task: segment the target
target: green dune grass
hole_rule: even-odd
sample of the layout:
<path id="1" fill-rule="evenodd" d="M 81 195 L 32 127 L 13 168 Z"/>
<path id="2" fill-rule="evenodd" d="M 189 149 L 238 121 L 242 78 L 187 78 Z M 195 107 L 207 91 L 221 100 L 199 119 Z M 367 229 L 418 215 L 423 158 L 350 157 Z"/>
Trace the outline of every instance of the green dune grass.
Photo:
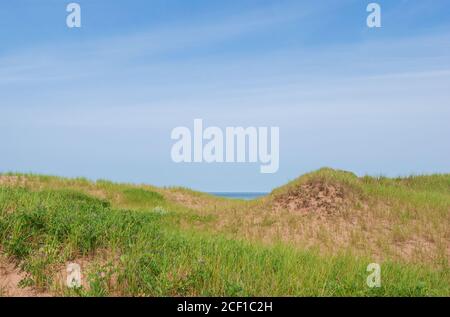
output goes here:
<path id="1" fill-rule="evenodd" d="M 374 261 L 370 253 L 358 252 L 337 243 L 334 252 L 329 252 L 318 245 L 308 248 L 274 239 L 273 243 L 265 243 L 257 234 L 251 236 L 245 222 L 241 222 L 241 228 L 233 229 L 219 223 L 233 220 L 221 216 L 226 212 L 233 218 L 240 215 L 238 210 L 263 210 L 273 197 L 287 192 L 292 188 L 311 179 L 345 184 L 359 197 L 366 197 L 367 201 L 386 201 L 390 208 L 382 211 L 368 208 L 391 222 L 405 223 L 406 237 L 414 226 L 408 222 L 411 218 L 416 225 L 422 221 L 438 225 L 435 230 L 442 233 L 444 239 L 448 233 L 450 176 L 424 176 L 401 179 L 373 178 L 358 178 L 350 173 L 322 170 L 305 176 L 275 191 L 269 196 L 253 202 L 230 201 L 183 189 L 160 189 L 148 186 L 137 186 L 100 181 L 95 183 L 82 179 L 73 180 L 31 175 L 5 175 L 0 190 L 0 242 L 2 253 L 15 262 L 29 275 L 20 283 L 58 295 L 81 296 L 295 296 L 450 296 L 450 270 L 447 258 L 440 253 L 430 261 L 410 261 L 393 256 L 381 260 L 381 288 L 369 288 L 365 282 L 368 276 L 367 265 Z M 69 290 L 64 285 L 65 265 L 70 262 L 82 263 L 83 287 Z M 173 198 L 182 195 L 191 199 L 190 203 L 183 203 Z M 264 233 L 265 226 L 259 224 L 258 228 Z M 232 223 L 239 227 L 239 221 Z"/>

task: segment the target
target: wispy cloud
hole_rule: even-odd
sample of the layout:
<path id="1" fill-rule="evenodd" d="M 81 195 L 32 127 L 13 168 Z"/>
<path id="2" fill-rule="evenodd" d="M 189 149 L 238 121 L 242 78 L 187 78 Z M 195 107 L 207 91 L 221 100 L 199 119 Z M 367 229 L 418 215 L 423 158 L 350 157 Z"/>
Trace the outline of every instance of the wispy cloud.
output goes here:
<path id="1" fill-rule="evenodd" d="M 0 166 L 10 169 L 33 169 L 42 172 L 65 174 L 65 163 L 71 164 L 70 174 L 113 178 L 118 169 L 125 180 L 150 181 L 162 184 L 177 184 L 197 187 L 189 181 L 209 173 L 197 169 L 169 175 L 165 172 L 173 168 L 167 161 L 170 129 L 177 125 L 188 125 L 194 117 L 204 117 L 206 124 L 219 126 L 236 125 L 276 125 L 281 126 L 283 159 L 280 173 L 270 180 L 255 178 L 252 168 L 242 173 L 261 187 L 242 190 L 266 190 L 301 172 L 331 163 L 335 166 L 361 172 L 402 172 L 438 169 L 448 165 L 450 150 L 439 143 L 439 138 L 450 133 L 445 121 L 449 118 L 450 54 L 450 30 L 439 27 L 399 34 L 387 27 L 379 31 L 367 31 L 357 21 L 364 21 L 365 8 L 357 1 L 324 1 L 319 4 L 309 1 L 277 1 L 278 5 L 232 14 L 218 15 L 196 20 L 186 18 L 179 22 L 116 35 L 79 37 L 73 42 L 70 36 L 58 42 L 16 50 L 11 47 L 0 56 L 0 140 L 8 156 L 0 156 Z M 358 3 L 358 17 L 351 16 L 353 23 L 337 30 L 324 29 L 322 21 L 331 21 L 336 13 L 332 6 L 348 8 Z M 214 170 L 227 187 L 236 190 L 229 170 Z M 364 29 L 362 36 L 348 40 L 339 33 L 349 31 L 357 33 Z M 119 168 L 112 171 L 103 162 L 108 161 Z M 388 155 L 397 146 L 400 152 L 394 158 Z M 40 161 L 35 161 L 36 152 L 41 153 Z M 416 15 L 411 11 L 404 20 Z M 59 160 L 50 155 L 59 152 Z M 422 158 L 414 162 L 414 155 Z"/>
<path id="2" fill-rule="evenodd" d="M 204 49 L 217 44 L 235 40 L 282 25 L 291 21 L 301 19 L 312 12 L 311 8 L 295 11 L 277 8 L 271 8 L 247 12 L 236 16 L 224 17 L 216 20 L 192 21 L 188 24 L 183 24 L 164 26 L 158 29 L 152 29 L 131 34 L 125 34 L 74 42 L 69 40 L 48 45 L 35 47 L 13 53 L 9 50 L 8 55 L 0 56 L 0 84 L 36 81 L 65 80 L 94 76 L 99 70 L 124 67 L 139 67 L 158 62 L 158 57 L 172 54 L 178 52 L 187 52 L 193 49 Z"/>

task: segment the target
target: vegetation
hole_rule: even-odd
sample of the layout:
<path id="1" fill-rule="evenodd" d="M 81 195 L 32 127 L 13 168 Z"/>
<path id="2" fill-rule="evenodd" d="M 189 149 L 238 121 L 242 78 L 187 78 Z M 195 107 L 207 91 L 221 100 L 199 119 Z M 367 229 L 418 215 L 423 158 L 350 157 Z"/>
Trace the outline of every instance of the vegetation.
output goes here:
<path id="1" fill-rule="evenodd" d="M 359 178 L 348 172 L 323 169 L 306 175 L 276 190 L 266 197 L 250 202 L 220 198 L 179 188 L 158 188 L 144 185 L 116 184 L 106 181 L 91 182 L 85 179 L 65 179 L 47 176 L 11 174 L 0 175 L 0 244 L 2 253 L 27 273 L 19 285 L 59 295 L 82 296 L 181 296 L 450 296 L 450 175 L 418 176 L 398 179 L 365 177 Z M 75 290 L 65 287 L 66 265 L 71 262 L 79 263 L 83 271 L 83 286 Z M 369 288 L 366 283 L 368 263 L 381 263 L 381 288 Z M 0 289 L 0 294 L 7 294 L 7 290 Z"/>

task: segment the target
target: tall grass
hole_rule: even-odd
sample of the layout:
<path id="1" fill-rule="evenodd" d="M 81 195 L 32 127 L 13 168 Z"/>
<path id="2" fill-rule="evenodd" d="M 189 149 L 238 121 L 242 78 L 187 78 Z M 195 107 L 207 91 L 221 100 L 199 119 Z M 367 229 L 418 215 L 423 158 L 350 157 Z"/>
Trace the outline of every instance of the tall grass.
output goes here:
<path id="1" fill-rule="evenodd" d="M 21 263 L 24 270 L 29 272 L 29 278 L 23 283 L 67 295 L 97 296 L 120 295 L 145 296 L 213 296 L 390 296 L 407 296 L 450 295 L 449 269 L 434 269 L 424 266 L 395 263 L 388 261 L 382 264 L 382 288 L 371 289 L 366 285 L 368 258 L 357 257 L 345 252 L 332 256 L 323 256 L 319 252 L 298 250 L 284 245 L 264 246 L 260 244 L 228 239 L 222 236 L 196 232 L 192 230 L 180 231 L 173 223 L 181 215 L 176 212 L 154 212 L 152 207 L 164 204 L 164 198 L 156 193 L 139 191 L 126 192 L 130 204 L 145 203 L 151 209 L 143 210 L 131 210 L 112 207 L 108 201 L 92 197 L 73 190 L 53 190 L 33 191 L 22 188 L 2 187 L 0 191 L 0 243 L 4 252 Z M 88 263 L 84 266 L 86 282 L 81 289 L 69 291 L 61 285 L 64 281 L 59 278 L 57 272 L 63 270 L 66 262 L 79 260 Z"/>

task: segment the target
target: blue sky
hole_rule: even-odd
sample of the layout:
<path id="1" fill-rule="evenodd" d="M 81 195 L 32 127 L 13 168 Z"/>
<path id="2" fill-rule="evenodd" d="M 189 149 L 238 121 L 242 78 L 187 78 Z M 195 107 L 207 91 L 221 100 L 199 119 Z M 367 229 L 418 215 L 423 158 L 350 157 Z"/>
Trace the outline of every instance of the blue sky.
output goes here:
<path id="1" fill-rule="evenodd" d="M 378 1 L 382 8 L 382 29 L 369 29 L 366 25 L 366 5 L 372 1 L 355 0 L 329 1 L 239 0 L 172 0 L 134 1 L 79 0 L 82 10 L 82 29 L 68 29 L 65 25 L 67 0 L 27 0 L 3 2 L 0 6 L 0 171 L 18 171 L 162 185 L 179 185 L 207 191 L 267 191 L 306 172 L 325 166 L 349 170 L 359 174 L 396 176 L 401 175 L 450 171 L 450 6 L 446 0 L 402 0 Z M 192 127 L 194 118 L 203 118 L 205 126 L 280 126 L 280 168 L 277 174 L 259 174 L 259 164 L 174 164 L 170 157 L 170 131 L 177 126 Z"/>

